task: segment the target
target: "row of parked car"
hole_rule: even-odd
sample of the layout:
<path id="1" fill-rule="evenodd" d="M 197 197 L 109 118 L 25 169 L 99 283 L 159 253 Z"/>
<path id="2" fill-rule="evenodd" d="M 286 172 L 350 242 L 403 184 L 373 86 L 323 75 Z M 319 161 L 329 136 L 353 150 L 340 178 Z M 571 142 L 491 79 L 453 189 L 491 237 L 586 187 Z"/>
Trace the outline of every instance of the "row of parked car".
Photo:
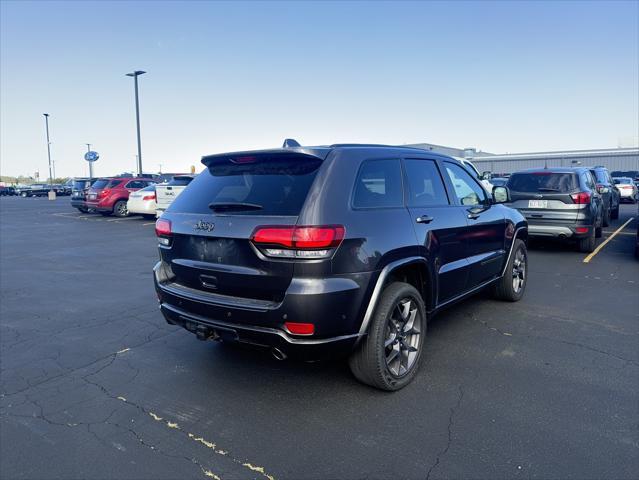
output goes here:
<path id="1" fill-rule="evenodd" d="M 0 187 L 0 196 L 11 196 L 32 197 L 47 196 L 52 189 L 58 196 L 64 196 L 71 195 L 72 189 L 72 182 L 67 182 L 63 184 L 45 184 L 41 183 L 29 185 L 15 186 L 4 186 Z"/>
<path id="2" fill-rule="evenodd" d="M 98 178 L 75 178 L 71 195 L 71 206 L 83 213 L 95 212 L 107 216 L 125 217 L 131 215 L 141 215 L 148 218 L 158 217 L 193 179 L 193 175 L 175 174 L 167 181 L 157 177 L 145 176 L 135 177 L 125 176 Z"/>

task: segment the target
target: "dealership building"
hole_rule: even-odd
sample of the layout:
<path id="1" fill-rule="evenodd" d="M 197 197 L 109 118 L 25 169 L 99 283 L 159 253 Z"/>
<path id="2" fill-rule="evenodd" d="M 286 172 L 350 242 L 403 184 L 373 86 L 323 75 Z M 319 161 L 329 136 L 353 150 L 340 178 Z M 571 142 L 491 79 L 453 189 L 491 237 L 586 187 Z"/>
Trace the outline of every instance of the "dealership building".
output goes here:
<path id="1" fill-rule="evenodd" d="M 574 150 L 507 154 L 495 154 L 479 151 L 473 148 L 461 149 L 426 143 L 406 145 L 455 157 L 468 159 L 475 165 L 480 172 L 489 171 L 498 174 L 511 173 L 515 171 L 529 168 L 585 166 L 604 166 L 611 171 L 639 171 L 639 147 L 584 150 Z"/>

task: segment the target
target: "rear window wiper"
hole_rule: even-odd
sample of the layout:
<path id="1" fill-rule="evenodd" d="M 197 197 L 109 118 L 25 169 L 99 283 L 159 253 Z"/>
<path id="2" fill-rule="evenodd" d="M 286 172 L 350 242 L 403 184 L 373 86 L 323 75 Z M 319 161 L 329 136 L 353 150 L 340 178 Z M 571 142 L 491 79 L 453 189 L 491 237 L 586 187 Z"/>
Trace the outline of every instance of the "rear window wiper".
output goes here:
<path id="1" fill-rule="evenodd" d="M 249 210 L 260 210 L 264 208 L 260 205 L 251 203 L 235 202 L 237 203 L 226 202 L 222 202 L 218 203 L 214 202 L 209 204 L 210 209 L 216 212 L 236 210 L 236 211 Z"/>
<path id="2" fill-rule="evenodd" d="M 539 191 L 557 192 L 558 192 L 561 190 L 556 188 L 543 187 L 539 187 L 538 190 Z"/>

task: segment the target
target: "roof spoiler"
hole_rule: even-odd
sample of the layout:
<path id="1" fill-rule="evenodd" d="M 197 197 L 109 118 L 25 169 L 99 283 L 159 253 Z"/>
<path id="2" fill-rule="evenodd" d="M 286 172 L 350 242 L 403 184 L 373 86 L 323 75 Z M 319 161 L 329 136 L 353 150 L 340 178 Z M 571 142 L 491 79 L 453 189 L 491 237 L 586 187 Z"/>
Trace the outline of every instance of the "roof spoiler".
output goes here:
<path id="1" fill-rule="evenodd" d="M 294 139 L 286 138 L 283 143 L 282 148 L 299 147 L 301 147 L 301 144 L 295 140 Z"/>

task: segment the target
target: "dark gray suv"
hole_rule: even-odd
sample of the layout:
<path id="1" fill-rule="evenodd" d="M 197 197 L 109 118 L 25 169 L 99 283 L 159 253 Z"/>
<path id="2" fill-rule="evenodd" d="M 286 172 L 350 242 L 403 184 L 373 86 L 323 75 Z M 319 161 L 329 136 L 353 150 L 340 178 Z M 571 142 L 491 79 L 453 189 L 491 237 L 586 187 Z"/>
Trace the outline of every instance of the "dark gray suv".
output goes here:
<path id="1" fill-rule="evenodd" d="M 523 297 L 527 279 L 527 223 L 520 213 L 501 204 L 508 200 L 508 189 L 497 186 L 491 197 L 458 160 L 419 149 L 368 145 L 337 145 L 317 147 L 298 147 L 213 155 L 202 158 L 206 169 L 191 182 L 155 223 L 161 260 L 154 269 L 156 290 L 165 319 L 196 334 L 198 338 L 250 344 L 267 348 L 278 359 L 293 357 L 311 360 L 349 354 L 352 372 L 362 382 L 387 390 L 399 390 L 415 376 L 424 348 L 428 319 L 444 308 L 483 289 L 491 289 L 497 298 L 515 302 Z"/>
<path id="2" fill-rule="evenodd" d="M 528 221 L 529 236 L 548 237 L 576 240 L 580 251 L 591 252 L 595 249 L 596 239 L 602 236 L 603 214 L 604 208 L 602 196 L 598 191 L 592 172 L 587 168 L 550 168 L 520 171 L 511 175 L 507 184 L 511 197 L 510 206 L 520 211 Z"/>

